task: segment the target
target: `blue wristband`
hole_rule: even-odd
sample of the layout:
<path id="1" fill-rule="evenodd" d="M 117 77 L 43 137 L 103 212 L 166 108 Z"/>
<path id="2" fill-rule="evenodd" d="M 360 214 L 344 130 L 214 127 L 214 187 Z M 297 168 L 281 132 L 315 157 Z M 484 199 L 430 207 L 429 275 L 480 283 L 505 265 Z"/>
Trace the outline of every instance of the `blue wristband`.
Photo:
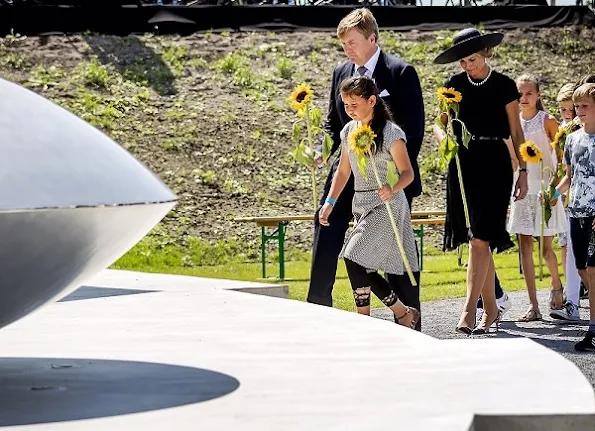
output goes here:
<path id="1" fill-rule="evenodd" d="M 329 196 L 330 197 L 327 197 L 325 202 L 329 203 L 330 204 L 334 207 L 336 203 L 336 199 L 333 198 Z"/>
<path id="2" fill-rule="evenodd" d="M 561 196 L 560 192 L 556 189 L 554 193 L 553 197 L 557 199 L 558 198 Z"/>

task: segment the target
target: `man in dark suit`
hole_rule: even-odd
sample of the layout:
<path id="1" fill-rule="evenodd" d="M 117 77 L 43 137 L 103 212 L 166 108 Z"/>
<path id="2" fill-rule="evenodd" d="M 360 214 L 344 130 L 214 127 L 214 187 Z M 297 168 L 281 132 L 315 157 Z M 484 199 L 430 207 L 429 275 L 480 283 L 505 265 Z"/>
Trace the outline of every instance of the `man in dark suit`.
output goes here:
<path id="1" fill-rule="evenodd" d="M 340 153 L 340 131 L 351 120 L 346 113 L 339 91 L 341 82 L 350 76 L 365 75 L 374 79 L 383 99 L 387 104 L 393 116 L 394 121 L 404 130 L 407 138 L 407 148 L 415 176 L 414 182 L 404 190 L 410 207 L 413 198 L 420 195 L 422 190 L 417 159 L 421 147 L 424 130 L 424 109 L 420 82 L 414 67 L 404 61 L 382 51 L 377 44 L 379 34 L 377 22 L 369 9 L 362 8 L 354 10 L 342 19 L 337 29 L 337 34 L 341 42 L 348 61 L 336 67 L 333 73 L 329 107 L 326 128 L 333 140 L 332 155 L 336 152 Z M 337 201 L 329 220 L 331 226 L 323 227 L 318 223 L 318 215 L 316 213 L 311 277 L 307 301 L 321 305 L 332 306 L 332 290 L 335 280 L 338 259 L 352 215 L 351 207 L 354 189 L 352 176 Z M 404 304 L 419 309 L 419 286 L 406 292 L 398 292 L 400 298 Z M 324 191 L 320 204 L 322 206 L 326 199 L 339 161 L 337 157 L 326 180 Z"/>

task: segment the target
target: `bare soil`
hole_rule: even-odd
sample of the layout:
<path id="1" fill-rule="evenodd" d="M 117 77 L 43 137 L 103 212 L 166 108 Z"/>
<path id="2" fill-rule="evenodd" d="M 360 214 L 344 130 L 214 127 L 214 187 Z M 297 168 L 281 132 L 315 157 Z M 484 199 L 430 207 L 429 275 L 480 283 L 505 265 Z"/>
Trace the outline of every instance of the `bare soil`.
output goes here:
<path id="1" fill-rule="evenodd" d="M 110 136 L 158 174 L 180 198 L 179 204 L 166 218 L 158 233 L 174 243 L 184 245 L 190 237 L 212 242 L 255 243 L 260 234 L 254 225 L 233 222 L 234 217 L 313 213 L 308 171 L 291 160 L 291 125 L 296 117 L 286 100 L 292 89 L 301 82 L 311 84 L 315 94 L 314 103 L 326 113 L 331 72 L 345 58 L 335 36 L 328 32 L 284 33 L 208 33 L 185 37 L 148 35 L 121 37 L 90 35 L 31 37 L 11 36 L 0 40 L 0 77 L 28 87 L 87 120 Z M 555 114 L 555 95 L 561 85 L 594 71 L 595 31 L 587 28 L 570 27 L 535 31 L 521 30 L 509 31 L 492 61 L 495 68 L 514 77 L 530 71 L 542 79 L 544 104 Z M 380 42 L 384 49 L 407 60 L 415 66 L 421 79 L 426 107 L 426 132 L 420 162 L 425 193 L 414 201 L 414 209 L 444 209 L 444 175 L 438 166 L 437 145 L 432 139 L 431 129 L 436 113 L 435 90 L 458 67 L 432 65 L 432 59 L 451 38 L 452 32 L 382 32 Z M 308 250 L 311 243 L 311 223 L 294 223 L 290 229 L 289 248 Z M 441 235 L 437 231 L 429 237 L 436 246 L 441 243 Z M 320 172 L 318 183 L 321 190 L 327 169 Z"/>

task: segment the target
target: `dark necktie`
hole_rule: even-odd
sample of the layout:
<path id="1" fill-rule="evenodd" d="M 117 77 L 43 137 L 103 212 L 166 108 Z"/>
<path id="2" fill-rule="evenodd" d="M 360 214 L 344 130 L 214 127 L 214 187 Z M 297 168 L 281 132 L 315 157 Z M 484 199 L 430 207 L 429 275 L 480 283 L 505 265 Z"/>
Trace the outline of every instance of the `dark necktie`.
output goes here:
<path id="1" fill-rule="evenodd" d="M 359 66 L 357 70 L 360 76 L 365 76 L 368 70 L 365 66 L 361 66 L 360 68 Z"/>

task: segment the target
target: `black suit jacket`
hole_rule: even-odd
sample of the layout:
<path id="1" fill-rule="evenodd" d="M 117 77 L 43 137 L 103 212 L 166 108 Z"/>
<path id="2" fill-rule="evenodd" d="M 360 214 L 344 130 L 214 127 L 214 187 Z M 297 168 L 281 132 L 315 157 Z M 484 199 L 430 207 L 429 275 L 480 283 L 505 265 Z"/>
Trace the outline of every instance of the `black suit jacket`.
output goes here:
<path id="1" fill-rule="evenodd" d="M 405 190 L 407 197 L 415 197 L 421 195 L 422 189 L 417 160 L 421 147 L 424 131 L 424 111 L 423 100 L 420 82 L 414 67 L 404 61 L 382 51 L 381 52 L 373 74 L 373 78 L 381 93 L 385 90 L 390 94 L 382 98 L 387 104 L 393 116 L 395 123 L 401 127 L 405 133 L 407 140 L 407 148 L 415 176 L 414 180 Z M 354 75 L 355 64 L 348 61 L 336 67 L 333 73 L 329 107 L 326 125 L 326 129 L 333 140 L 332 155 L 340 148 L 340 133 L 342 129 L 351 119 L 346 112 L 339 92 L 341 81 Z"/>

